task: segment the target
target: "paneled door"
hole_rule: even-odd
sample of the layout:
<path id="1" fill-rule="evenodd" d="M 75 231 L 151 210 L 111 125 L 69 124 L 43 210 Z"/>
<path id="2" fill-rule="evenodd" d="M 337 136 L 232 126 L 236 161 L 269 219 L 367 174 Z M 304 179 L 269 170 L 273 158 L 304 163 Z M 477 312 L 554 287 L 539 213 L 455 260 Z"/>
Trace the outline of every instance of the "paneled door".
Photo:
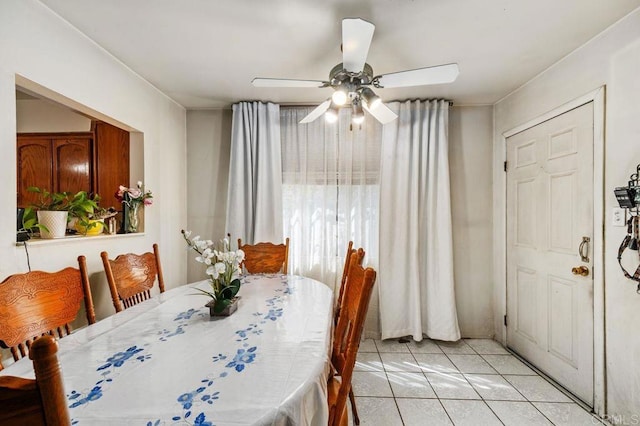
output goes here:
<path id="1" fill-rule="evenodd" d="M 507 141 L 507 345 L 589 405 L 593 406 L 594 373 L 593 358 L 593 280 L 592 276 L 593 254 L 591 248 L 593 237 L 593 101 L 581 106 L 512 136 Z"/>

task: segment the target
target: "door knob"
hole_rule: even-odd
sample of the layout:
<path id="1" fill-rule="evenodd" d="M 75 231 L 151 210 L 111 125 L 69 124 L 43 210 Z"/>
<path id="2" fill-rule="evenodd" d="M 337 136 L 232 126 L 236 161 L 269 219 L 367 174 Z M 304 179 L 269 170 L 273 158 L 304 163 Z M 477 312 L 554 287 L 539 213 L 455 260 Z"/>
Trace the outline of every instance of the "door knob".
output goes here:
<path id="1" fill-rule="evenodd" d="M 572 268 L 572 272 L 574 275 L 587 276 L 589 275 L 589 268 L 586 266 L 578 266 L 580 267 L 576 267 Z"/>

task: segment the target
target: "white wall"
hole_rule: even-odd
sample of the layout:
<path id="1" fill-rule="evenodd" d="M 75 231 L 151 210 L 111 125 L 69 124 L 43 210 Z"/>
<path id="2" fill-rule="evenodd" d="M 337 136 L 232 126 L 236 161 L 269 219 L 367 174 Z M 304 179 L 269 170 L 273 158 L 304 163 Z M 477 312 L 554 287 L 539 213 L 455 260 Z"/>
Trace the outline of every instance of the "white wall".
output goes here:
<path id="1" fill-rule="evenodd" d="M 3 154 L 0 170 L 0 248 L 0 279 L 27 270 L 24 248 L 15 246 L 16 176 L 16 107 L 15 86 L 17 82 L 33 91 L 41 90 L 58 102 L 69 104 L 75 110 L 130 130 L 136 130 L 144 133 L 144 183 L 154 194 L 154 205 L 146 209 L 145 234 L 106 238 L 65 240 L 30 246 L 29 250 L 32 269 L 54 271 L 69 266 L 77 266 L 76 256 L 86 255 L 98 319 L 112 314 L 113 310 L 104 279 L 99 254 L 104 249 L 114 256 L 120 253 L 149 251 L 154 242 L 159 243 L 166 283 L 169 288 L 186 283 L 186 256 L 179 230 L 186 225 L 186 114 L 184 109 L 160 92 L 36 0 L 3 0 L 0 4 L 0 150 Z"/>
<path id="2" fill-rule="evenodd" d="M 453 236 L 455 290 L 459 325 L 463 337 L 491 338 L 494 334 L 492 298 L 493 283 L 492 200 L 492 154 L 493 106 L 466 107 L 454 105 L 450 110 L 449 149 Z"/>
<path id="3" fill-rule="evenodd" d="M 503 227 L 504 197 L 499 196 L 504 184 L 504 174 L 501 169 L 504 153 L 500 147 L 502 133 L 541 115 L 565 103 L 584 95 L 601 86 L 606 84 L 606 109 L 604 205 L 605 212 L 604 229 L 604 252 L 606 363 L 606 393 L 607 413 L 630 422 L 640 414 L 640 335 L 637 330 L 640 319 L 640 297 L 633 282 L 624 278 L 617 264 L 617 248 L 627 229 L 611 226 L 611 209 L 617 205 L 612 191 L 614 187 L 625 185 L 640 160 L 640 10 L 640 8 L 518 90 L 495 105 L 494 164 L 494 219 L 496 229 Z M 504 245 L 495 241 L 495 325 L 497 333 L 503 337 L 502 316 L 504 312 Z"/>
<path id="4" fill-rule="evenodd" d="M 492 193 L 491 180 L 493 107 L 489 106 L 475 107 L 454 107 L 450 111 L 450 141 L 449 146 L 454 235 L 454 253 L 457 307 L 462 336 L 467 337 L 492 337 L 494 333 L 492 302 L 492 240 L 491 205 Z M 195 110 L 187 112 L 188 156 L 188 227 L 195 233 L 210 239 L 223 238 L 225 231 L 225 218 L 232 114 L 230 109 L 222 110 Z M 377 292 L 374 291 L 365 325 L 365 336 L 380 338 L 379 314 Z M 188 269 L 189 282 L 203 278 L 202 267 L 190 258 Z"/>
<path id="5" fill-rule="evenodd" d="M 232 109 L 188 110 L 187 117 L 187 155 L 188 169 L 187 186 L 188 202 L 187 206 L 188 216 L 187 228 L 195 234 L 214 241 L 224 238 L 226 231 L 226 210 L 228 177 L 230 156 Z M 206 278 L 202 264 L 195 262 L 194 255 L 190 254 L 188 262 L 188 282 L 201 280 Z M 232 248 L 236 247 L 233 240 Z"/>
<path id="6" fill-rule="evenodd" d="M 68 108 L 40 99 L 18 99 L 16 102 L 16 131 L 19 133 L 35 133 L 74 132 L 87 132 L 91 131 L 91 119 L 75 112 Z"/>

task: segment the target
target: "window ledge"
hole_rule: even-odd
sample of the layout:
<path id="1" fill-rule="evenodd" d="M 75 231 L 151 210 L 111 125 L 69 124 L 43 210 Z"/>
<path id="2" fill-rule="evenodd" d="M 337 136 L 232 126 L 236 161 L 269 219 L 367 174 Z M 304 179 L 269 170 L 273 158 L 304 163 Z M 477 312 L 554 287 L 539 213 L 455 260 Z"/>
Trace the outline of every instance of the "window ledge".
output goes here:
<path id="1" fill-rule="evenodd" d="M 145 232 L 141 232 L 137 233 L 117 234 L 102 234 L 93 236 L 75 235 L 70 235 L 63 238 L 51 239 L 44 239 L 37 237 L 33 237 L 27 241 L 28 245 L 48 245 L 71 242 L 86 242 L 96 240 L 130 238 L 134 238 L 140 236 L 145 236 Z M 24 245 L 24 242 L 16 242 L 15 245 L 20 246 Z"/>

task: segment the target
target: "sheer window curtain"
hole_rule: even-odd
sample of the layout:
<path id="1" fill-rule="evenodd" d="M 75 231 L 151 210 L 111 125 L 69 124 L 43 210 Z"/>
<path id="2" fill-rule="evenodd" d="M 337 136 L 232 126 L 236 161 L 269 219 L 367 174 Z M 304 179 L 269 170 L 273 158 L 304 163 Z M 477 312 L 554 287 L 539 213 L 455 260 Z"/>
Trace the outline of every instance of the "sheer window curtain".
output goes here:
<path id="1" fill-rule="evenodd" d="M 460 338 L 455 301 L 454 286 L 451 211 L 448 155 L 448 102 L 441 100 L 395 102 L 388 104 L 399 116 L 397 120 L 384 126 L 382 140 L 380 234 L 380 265 L 378 277 L 382 339 L 412 335 L 415 341 L 423 340 L 423 334 L 431 338 L 443 340 L 456 340 Z"/>
<path id="2" fill-rule="evenodd" d="M 251 102 L 241 102 L 233 105 L 232 132 L 226 221 L 227 229 L 233 239 L 242 238 L 244 243 L 270 242 L 279 243 L 283 241 L 282 218 L 282 179 L 279 105 L 271 103 Z"/>
<path id="3" fill-rule="evenodd" d="M 366 263 L 377 268 L 378 260 L 379 171 L 381 126 L 369 116 L 361 126 L 354 125 L 351 130 L 351 113 L 346 108 L 340 111 L 338 123 L 326 123 L 324 119 L 319 119 L 309 124 L 299 124 L 300 120 L 314 109 L 309 107 L 280 107 L 281 126 L 283 185 L 283 222 L 284 234 L 290 237 L 289 272 L 310 277 L 322 282 L 335 290 L 340 280 L 348 241 L 353 239 L 356 247 L 363 246 L 367 252 Z"/>

